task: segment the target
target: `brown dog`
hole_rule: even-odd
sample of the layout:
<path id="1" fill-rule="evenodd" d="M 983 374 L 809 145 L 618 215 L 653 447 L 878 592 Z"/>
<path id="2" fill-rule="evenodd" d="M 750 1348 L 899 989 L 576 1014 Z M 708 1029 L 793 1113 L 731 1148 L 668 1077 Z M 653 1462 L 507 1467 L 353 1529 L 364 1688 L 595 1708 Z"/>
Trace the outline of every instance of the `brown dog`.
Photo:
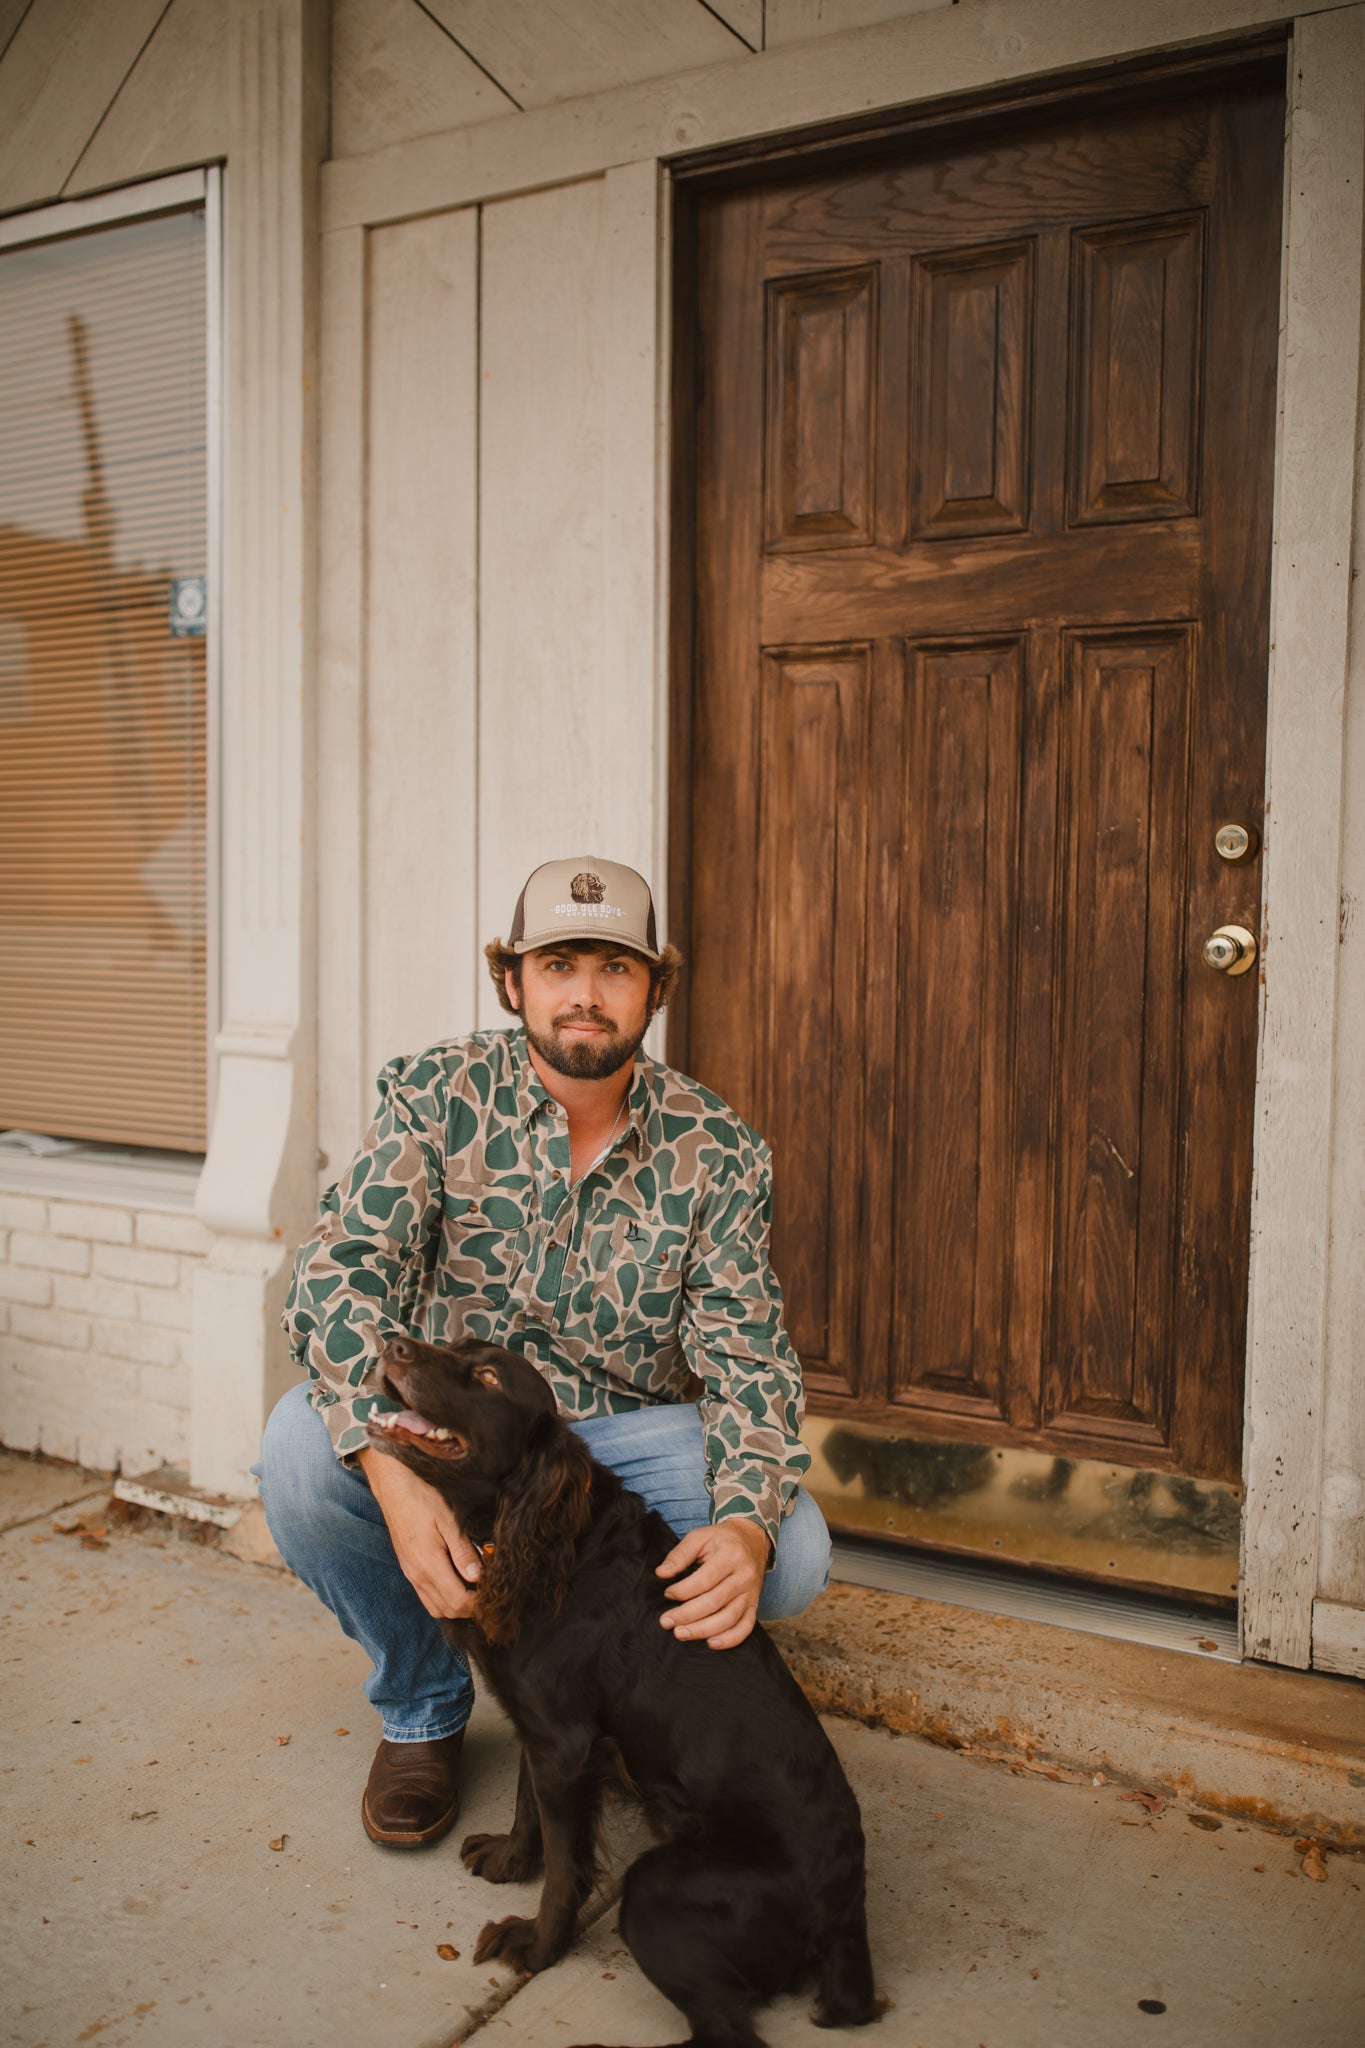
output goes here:
<path id="1" fill-rule="evenodd" d="M 564 1954 L 595 1876 L 596 1824 L 604 1783 L 620 1767 L 659 1841 L 630 1867 L 624 1883 L 620 1929 L 642 1970 L 686 2015 L 699 2048 L 763 2048 L 750 2020 L 753 2006 L 814 1979 L 817 2025 L 859 2026 L 879 2017 L 865 1926 L 864 1841 L 856 1800 L 819 1721 L 760 1627 L 739 1647 L 717 1653 L 659 1627 L 665 1594 L 653 1570 L 677 1540 L 666 1524 L 589 1455 L 532 1365 L 500 1347 L 470 1342 L 445 1350 L 398 1338 L 382 1354 L 386 1388 L 401 1410 L 370 1418 L 369 1438 L 441 1491 L 484 1558 L 476 1621 L 444 1623 L 453 1641 L 472 1655 L 514 1724 L 523 1747 L 514 1821 L 508 1835 L 470 1835 L 460 1851 L 469 1869 L 496 1883 L 546 1875 L 536 1918 L 507 1918 L 484 1927 L 475 1954 L 539 1972 Z"/>

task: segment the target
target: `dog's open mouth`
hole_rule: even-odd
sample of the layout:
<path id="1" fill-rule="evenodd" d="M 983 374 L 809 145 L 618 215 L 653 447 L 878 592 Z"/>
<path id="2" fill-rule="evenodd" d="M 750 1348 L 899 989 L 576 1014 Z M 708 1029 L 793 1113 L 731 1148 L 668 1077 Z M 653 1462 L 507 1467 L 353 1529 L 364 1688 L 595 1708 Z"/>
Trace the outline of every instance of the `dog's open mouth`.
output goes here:
<path id="1" fill-rule="evenodd" d="M 411 1409 L 400 1409 L 371 1415 L 367 1423 L 367 1434 L 375 1441 L 401 1441 L 415 1445 L 425 1454 L 436 1458 L 453 1460 L 466 1457 L 469 1447 L 468 1439 L 451 1429 L 435 1425 Z"/>

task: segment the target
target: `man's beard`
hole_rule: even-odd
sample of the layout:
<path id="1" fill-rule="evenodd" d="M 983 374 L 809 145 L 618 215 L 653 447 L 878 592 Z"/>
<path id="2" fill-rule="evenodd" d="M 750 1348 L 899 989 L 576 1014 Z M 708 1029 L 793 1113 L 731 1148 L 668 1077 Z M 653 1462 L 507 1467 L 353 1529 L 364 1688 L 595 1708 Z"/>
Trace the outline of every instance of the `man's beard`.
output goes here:
<path id="1" fill-rule="evenodd" d="M 644 1038 L 649 1019 L 635 1032 L 624 1036 L 611 1020 L 594 1010 L 567 1012 L 552 1019 L 548 1035 L 537 1030 L 527 1020 L 523 1020 L 527 1038 L 531 1046 L 554 1071 L 570 1078 L 593 1080 L 605 1079 L 618 1072 L 633 1058 Z M 562 1026 L 585 1022 L 597 1025 L 609 1034 L 605 1041 L 567 1040 L 561 1036 Z"/>

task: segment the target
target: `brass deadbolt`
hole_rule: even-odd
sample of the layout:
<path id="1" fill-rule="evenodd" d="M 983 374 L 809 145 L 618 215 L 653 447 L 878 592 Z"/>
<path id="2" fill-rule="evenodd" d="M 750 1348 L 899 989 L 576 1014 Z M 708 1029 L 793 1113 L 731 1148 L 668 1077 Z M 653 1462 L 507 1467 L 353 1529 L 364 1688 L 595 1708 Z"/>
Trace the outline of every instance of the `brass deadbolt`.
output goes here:
<path id="1" fill-rule="evenodd" d="M 1256 959 L 1257 947 L 1254 935 L 1244 927 L 1236 925 L 1224 925 L 1213 932 L 1203 946 L 1203 958 L 1208 966 L 1231 977 L 1237 977 L 1249 971 Z"/>
<path id="2" fill-rule="evenodd" d="M 1231 821 L 1221 825 L 1215 835 L 1215 849 L 1221 859 L 1229 864 L 1243 864 L 1255 856 L 1259 846 L 1259 838 L 1255 828 L 1239 822 Z"/>

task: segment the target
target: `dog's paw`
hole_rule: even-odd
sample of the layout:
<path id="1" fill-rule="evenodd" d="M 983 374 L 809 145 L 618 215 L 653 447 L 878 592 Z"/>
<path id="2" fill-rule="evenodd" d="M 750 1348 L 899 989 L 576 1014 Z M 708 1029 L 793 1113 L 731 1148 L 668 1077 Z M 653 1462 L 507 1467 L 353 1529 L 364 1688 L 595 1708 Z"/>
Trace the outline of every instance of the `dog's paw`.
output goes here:
<path id="1" fill-rule="evenodd" d="M 500 1921 L 487 1923 L 480 1934 L 474 1952 L 474 1962 L 501 1961 L 520 1973 L 534 1974 L 548 1967 L 557 1960 L 562 1949 L 549 1950 L 537 1939 L 537 1921 L 519 1916 L 510 1916 Z"/>
<path id="2" fill-rule="evenodd" d="M 462 1862 L 474 1875 L 493 1883 L 511 1883 L 528 1881 L 538 1875 L 542 1867 L 542 1856 L 510 1834 L 473 1833 L 465 1838 L 459 1851 Z"/>

